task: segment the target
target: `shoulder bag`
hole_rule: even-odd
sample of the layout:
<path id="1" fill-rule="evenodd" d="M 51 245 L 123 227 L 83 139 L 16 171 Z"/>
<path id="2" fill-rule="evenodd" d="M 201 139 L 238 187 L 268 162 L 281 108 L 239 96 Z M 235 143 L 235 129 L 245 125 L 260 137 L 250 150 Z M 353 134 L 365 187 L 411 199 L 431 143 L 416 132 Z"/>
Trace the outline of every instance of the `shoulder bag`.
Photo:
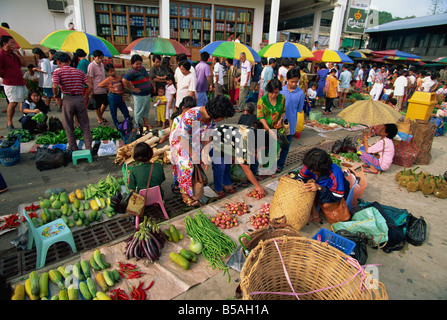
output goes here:
<path id="1" fill-rule="evenodd" d="M 138 192 L 133 192 L 130 197 L 127 205 L 126 212 L 139 217 L 143 215 L 145 207 L 147 192 L 146 192 L 144 197 L 137 193 Z M 146 190 L 149 188 L 152 172 L 154 164 L 152 162 L 151 167 L 150 174 L 148 180 Z"/>

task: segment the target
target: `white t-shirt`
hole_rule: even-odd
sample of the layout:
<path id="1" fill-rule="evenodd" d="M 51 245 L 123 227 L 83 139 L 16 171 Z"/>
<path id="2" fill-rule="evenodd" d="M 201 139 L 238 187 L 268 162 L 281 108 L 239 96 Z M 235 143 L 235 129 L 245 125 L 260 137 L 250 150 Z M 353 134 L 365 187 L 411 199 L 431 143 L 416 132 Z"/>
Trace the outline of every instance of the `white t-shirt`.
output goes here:
<path id="1" fill-rule="evenodd" d="M 190 91 L 196 91 L 196 78 L 191 72 L 186 76 L 182 74 L 182 77 L 179 77 L 179 81 L 177 83 L 177 89 L 176 104 L 175 102 L 176 107 L 180 107 L 179 106 L 182 101 L 184 97 L 188 96 Z"/>
<path id="2" fill-rule="evenodd" d="M 363 69 L 360 69 L 356 78 L 357 81 L 360 81 L 358 80 L 362 81 L 363 79 Z"/>
<path id="3" fill-rule="evenodd" d="M 430 88 L 432 88 L 437 82 L 436 80 L 432 80 L 430 76 L 428 76 L 424 78 L 421 86 L 422 90 L 422 91 L 426 92 L 430 92 Z"/>
<path id="4" fill-rule="evenodd" d="M 175 97 L 176 92 L 176 88 L 175 88 L 174 84 L 170 84 L 172 85 L 166 85 L 165 88 L 165 94 L 167 102 L 165 110 L 165 118 L 169 120 L 173 112 L 174 108 L 171 108 L 173 109 L 168 108 L 170 101 L 171 103 L 171 99 L 176 99 L 172 97 L 172 95 L 173 93 Z M 173 107 L 175 106 L 173 103 Z"/>
<path id="5" fill-rule="evenodd" d="M 281 66 L 278 70 L 278 74 L 280 78 L 282 76 L 284 80 L 288 77 L 287 76 L 288 69 L 283 66 Z"/>
<path id="6" fill-rule="evenodd" d="M 219 63 L 215 63 L 215 64 L 213 68 L 213 83 L 216 83 L 216 75 L 218 79 L 217 83 L 221 85 L 223 85 L 224 84 L 223 71 L 222 65 Z"/>
<path id="7" fill-rule="evenodd" d="M 241 71 L 240 86 L 249 86 L 251 81 L 251 64 L 247 59 L 243 64 L 241 61 L 240 65 Z"/>
<path id="8" fill-rule="evenodd" d="M 374 78 L 375 73 L 374 69 L 371 69 L 368 75 L 367 82 L 372 82 L 373 76 Z"/>
<path id="9" fill-rule="evenodd" d="M 307 92 L 309 98 L 311 99 L 315 99 L 317 94 L 317 92 L 311 88 L 309 88 Z"/>
<path id="10" fill-rule="evenodd" d="M 179 67 L 177 67 L 174 73 L 175 82 L 178 83 L 180 78 L 184 77 L 183 76 L 182 72 L 181 72 Z M 191 67 L 189 71 L 192 73 L 197 83 L 197 78 L 195 70 L 195 69 L 191 64 Z"/>
<path id="11" fill-rule="evenodd" d="M 410 85 L 414 85 L 416 80 L 415 76 L 413 75 L 409 76 L 408 75 L 409 82 L 410 80 Z"/>
<path id="12" fill-rule="evenodd" d="M 405 89 L 408 85 L 408 81 L 406 77 L 404 76 L 400 76 L 395 80 L 394 85 L 394 96 L 403 96 L 405 93 Z"/>
<path id="13" fill-rule="evenodd" d="M 39 79 L 39 87 L 44 88 L 52 88 L 52 83 L 53 85 L 52 78 L 52 69 L 50 60 L 47 58 L 43 58 L 39 60 L 38 68 L 40 69 L 44 72 L 40 74 Z"/>

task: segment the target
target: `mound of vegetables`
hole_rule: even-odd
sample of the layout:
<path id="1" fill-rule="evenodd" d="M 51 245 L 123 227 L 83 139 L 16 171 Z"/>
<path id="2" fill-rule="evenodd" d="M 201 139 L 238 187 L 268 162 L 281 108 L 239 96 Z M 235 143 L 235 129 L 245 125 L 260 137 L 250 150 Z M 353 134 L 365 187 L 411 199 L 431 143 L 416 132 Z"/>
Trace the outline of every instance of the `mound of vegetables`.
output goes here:
<path id="1" fill-rule="evenodd" d="M 100 126 L 91 130 L 93 140 L 117 140 L 121 139 L 120 133 L 117 129 L 110 127 L 104 126 Z M 60 130 L 56 132 L 46 132 L 36 139 L 36 144 L 64 144 L 68 142 L 66 134 L 64 130 Z M 83 140 L 83 132 L 78 126 L 74 131 L 75 138 L 78 140 Z M 33 137 L 31 140 L 34 140 L 34 135 Z"/>
<path id="2" fill-rule="evenodd" d="M 224 258 L 232 254 L 236 248 L 236 243 L 228 236 L 221 232 L 215 224 L 211 221 L 210 217 L 199 210 L 193 217 L 188 215 L 184 220 L 188 236 L 194 241 L 202 244 L 202 255 L 209 263 L 212 269 L 224 270 L 224 275 L 226 272 L 229 278 L 228 267 L 225 265 Z"/>
<path id="3" fill-rule="evenodd" d="M 408 169 L 404 168 L 404 169 L 398 172 L 395 177 L 396 182 L 398 182 L 399 186 L 406 188 L 410 192 L 414 192 L 421 191 L 425 196 L 432 195 L 438 198 L 443 199 L 447 198 L 447 182 L 441 174 L 437 176 L 426 172 L 420 171 L 419 173 L 415 173 L 418 168 L 412 169 Z"/>
<path id="4" fill-rule="evenodd" d="M 18 133 L 19 135 L 20 133 L 20 141 L 21 143 L 28 142 L 34 140 L 34 136 L 29 130 L 23 129 L 15 129 L 17 130 L 13 130 L 6 136 L 6 140 L 4 141 L 12 141 L 12 143 L 11 145 L 16 141 Z"/>

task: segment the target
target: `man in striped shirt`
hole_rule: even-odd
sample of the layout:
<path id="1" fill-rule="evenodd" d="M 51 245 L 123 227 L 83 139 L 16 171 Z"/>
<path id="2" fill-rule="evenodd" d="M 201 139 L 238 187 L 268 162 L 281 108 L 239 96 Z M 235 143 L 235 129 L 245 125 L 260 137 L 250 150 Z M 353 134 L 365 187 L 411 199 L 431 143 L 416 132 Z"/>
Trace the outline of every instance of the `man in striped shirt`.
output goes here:
<path id="1" fill-rule="evenodd" d="M 68 140 L 68 148 L 73 151 L 78 150 L 78 148 L 74 134 L 74 115 L 78 120 L 79 126 L 83 132 L 85 147 L 87 149 L 92 150 L 92 135 L 90 129 L 89 119 L 84 94 L 84 85 L 87 85 L 90 90 L 91 86 L 86 75 L 82 71 L 70 66 L 70 58 L 68 54 L 63 52 L 57 52 L 54 57 L 54 61 L 58 64 L 59 68 L 55 70 L 52 77 L 53 83 L 53 87 L 52 87 L 54 95 L 57 96 L 58 87 L 60 87 L 62 95 L 62 110 L 63 124 Z"/>

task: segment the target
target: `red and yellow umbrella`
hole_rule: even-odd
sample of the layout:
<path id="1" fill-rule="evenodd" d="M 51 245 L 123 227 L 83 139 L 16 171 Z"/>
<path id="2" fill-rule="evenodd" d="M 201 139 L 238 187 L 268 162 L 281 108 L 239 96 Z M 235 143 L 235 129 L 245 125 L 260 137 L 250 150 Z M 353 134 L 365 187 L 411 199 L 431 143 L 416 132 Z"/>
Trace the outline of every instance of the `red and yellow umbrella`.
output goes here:
<path id="1" fill-rule="evenodd" d="M 0 26 L 0 36 L 5 35 L 11 36 L 14 40 L 17 48 L 24 49 L 32 49 L 35 47 L 30 43 L 18 33 L 10 29 Z"/>
<path id="2" fill-rule="evenodd" d="M 323 62 L 345 63 L 353 63 L 353 60 L 347 56 L 347 55 L 340 51 L 336 50 L 324 49 L 326 50 L 316 50 L 312 52 L 314 56 L 315 57 L 306 59 L 306 61 Z"/>
<path id="3" fill-rule="evenodd" d="M 303 45 L 297 43 L 287 42 L 279 42 L 271 44 L 266 46 L 259 51 L 259 56 L 263 57 L 286 58 L 294 58 L 299 59 L 312 58 L 313 56 L 312 52 L 308 48 Z"/>

